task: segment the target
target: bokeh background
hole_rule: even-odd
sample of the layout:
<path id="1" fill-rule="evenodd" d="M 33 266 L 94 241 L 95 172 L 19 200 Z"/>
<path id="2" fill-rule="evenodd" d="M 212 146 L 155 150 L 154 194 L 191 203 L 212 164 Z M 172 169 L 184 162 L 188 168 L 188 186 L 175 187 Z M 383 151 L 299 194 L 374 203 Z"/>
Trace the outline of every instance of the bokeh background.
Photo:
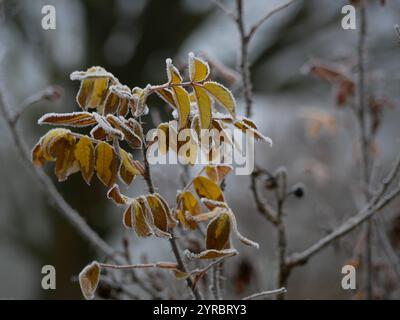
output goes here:
<path id="1" fill-rule="evenodd" d="M 20 128 L 31 147 L 49 128 L 37 126 L 37 119 L 46 112 L 78 111 L 75 97 L 79 84 L 69 80 L 69 73 L 96 65 L 102 66 L 118 77 L 121 82 L 132 87 L 166 82 L 165 59 L 170 56 L 178 67 L 185 67 L 187 53 L 193 51 L 230 70 L 230 80 L 216 73 L 216 77 L 234 90 L 239 103 L 239 114 L 244 112 L 239 83 L 234 81 L 239 49 L 237 26 L 211 1 L 185 0 L 172 1 L 150 0 L 18 0 L 2 0 L 0 4 L 0 80 L 8 102 L 16 108 L 29 96 L 53 84 L 61 86 L 65 93 L 60 103 L 40 103 L 28 110 L 21 120 Z M 253 117 L 264 134 L 272 138 L 275 146 L 257 145 L 256 157 L 258 165 L 273 171 L 282 165 L 288 169 L 289 183 L 303 182 L 307 188 L 304 198 L 289 200 L 285 218 L 288 224 L 289 252 L 305 248 L 358 210 L 358 168 L 354 151 L 356 129 L 349 109 L 336 107 L 334 93 L 331 86 L 304 73 L 305 66 L 316 59 L 340 64 L 352 71 L 356 57 L 357 31 L 341 29 L 341 7 L 349 1 L 300 0 L 265 23 L 256 35 L 250 47 L 255 104 Z M 35 299 L 82 298 L 75 277 L 87 263 L 96 258 L 95 252 L 59 214 L 52 208 L 16 152 L 7 129 L 0 118 L 0 298 Z M 386 171 L 399 147 L 399 97 L 400 45 L 392 26 L 400 21 L 400 2 L 388 0 L 386 6 L 380 6 L 378 1 L 368 1 L 368 60 L 372 89 L 390 99 L 394 107 L 387 110 L 377 140 L 375 177 L 379 179 Z M 259 251 L 236 244 L 241 254 L 226 263 L 226 297 L 240 297 L 255 291 L 274 288 L 276 233 L 256 210 L 249 188 L 249 177 L 231 175 L 227 181 L 227 198 L 237 216 L 241 232 L 262 245 Z M 354 293 L 341 290 L 341 267 L 352 257 L 356 232 L 317 255 L 306 266 L 295 269 L 290 279 L 288 297 L 297 299 L 350 298 Z M 57 187 L 69 203 L 81 213 L 92 227 L 117 248 L 121 248 L 121 238 L 125 231 L 121 223 L 121 210 L 106 199 L 106 189 L 96 181 L 89 189 L 79 175 L 73 175 L 65 183 L 57 183 Z M 172 259 L 169 244 L 157 239 L 139 239 L 131 234 L 134 261 L 140 261 L 144 254 L 149 261 Z M 172 203 L 177 189 L 181 188 L 181 167 L 157 166 L 152 173 L 161 193 Z M 245 0 L 245 18 L 248 26 L 283 1 L 276 0 Z M 57 289 L 46 291 L 41 288 L 41 267 L 46 264 L 55 265 L 57 272 Z M 47 4 L 55 5 L 57 15 L 57 30 L 42 30 L 41 25 L 41 8 Z M 393 245 L 398 245 L 400 235 L 394 221 L 400 214 L 397 202 L 384 214 Z M 155 100 L 151 108 L 155 119 L 165 120 L 170 117 L 161 101 Z M 131 195 L 141 194 L 146 189 L 138 178 L 131 188 L 123 191 Z M 382 288 L 382 298 L 400 298 L 395 284 L 389 291 Z M 376 260 L 381 258 L 380 247 L 375 247 Z M 48 163 L 45 168 L 53 178 L 52 165 Z M 225 1 L 229 8 L 235 1 Z"/>

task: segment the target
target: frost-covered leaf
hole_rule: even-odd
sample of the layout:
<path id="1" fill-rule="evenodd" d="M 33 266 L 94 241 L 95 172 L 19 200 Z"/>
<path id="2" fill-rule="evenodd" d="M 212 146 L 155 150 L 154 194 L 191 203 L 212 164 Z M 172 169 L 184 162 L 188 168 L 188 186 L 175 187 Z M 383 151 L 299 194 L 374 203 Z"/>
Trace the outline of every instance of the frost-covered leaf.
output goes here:
<path id="1" fill-rule="evenodd" d="M 198 176 L 193 179 L 193 184 L 196 191 L 199 196 L 199 197 L 204 198 L 203 197 L 208 199 L 220 201 L 224 201 L 224 197 L 221 189 L 215 182 L 208 178 L 203 176 Z"/>
<path id="2" fill-rule="evenodd" d="M 161 229 L 156 225 L 155 220 L 155 216 L 154 216 L 151 208 L 148 202 L 147 197 L 143 196 L 139 196 L 141 197 L 136 198 L 137 201 L 141 207 L 143 212 L 143 215 L 146 221 L 150 228 L 153 232 L 155 236 L 163 238 L 171 238 L 171 234 Z M 159 223 L 160 221 L 156 222 Z"/>
<path id="3" fill-rule="evenodd" d="M 79 277 L 79 282 L 81 290 L 85 298 L 89 300 L 94 298 L 94 294 L 97 288 L 99 282 L 100 276 L 100 268 L 99 264 L 95 261 L 93 262 L 87 266 L 80 272 Z"/>
<path id="4" fill-rule="evenodd" d="M 184 88 L 176 86 L 172 88 L 174 103 L 176 105 L 178 113 L 179 129 L 181 129 L 185 127 L 188 121 L 190 113 L 190 105 L 189 94 Z"/>
<path id="5" fill-rule="evenodd" d="M 237 255 L 238 253 L 236 249 L 231 248 L 231 249 L 218 250 L 210 249 L 201 252 L 196 254 L 191 252 L 187 250 L 184 252 L 188 259 L 192 260 L 193 259 L 213 259 L 220 258 L 226 256 L 230 256 Z"/>
<path id="6" fill-rule="evenodd" d="M 88 112 L 74 112 L 70 113 L 49 113 L 44 115 L 38 120 L 38 124 L 42 125 L 43 124 L 61 125 L 77 127 L 84 127 L 93 125 L 97 123 L 92 114 Z"/>
<path id="7" fill-rule="evenodd" d="M 94 147 L 92 142 L 87 136 L 83 136 L 76 145 L 74 152 L 75 158 L 78 164 L 82 174 L 82 176 L 88 185 L 90 185 L 90 182 L 94 173 L 94 164 L 95 160 Z"/>
<path id="8" fill-rule="evenodd" d="M 182 82 L 182 78 L 177 68 L 172 64 L 172 60 L 170 59 L 166 59 L 166 65 L 168 81 L 169 84 L 178 84 Z"/>
<path id="9" fill-rule="evenodd" d="M 209 129 L 211 123 L 212 115 L 212 101 L 206 92 L 202 87 L 198 86 L 193 86 L 194 91 L 197 104 L 198 108 L 200 124 L 201 129 Z"/>
<path id="10" fill-rule="evenodd" d="M 130 154 L 124 150 L 120 148 L 120 154 L 122 162 L 122 164 L 129 173 L 133 175 L 143 175 L 144 171 L 144 170 L 139 161 L 134 160 Z"/>
<path id="11" fill-rule="evenodd" d="M 107 198 L 108 198 L 114 201 L 117 205 L 121 205 L 126 204 L 129 202 L 130 198 L 120 193 L 119 187 L 117 184 L 113 184 L 115 185 L 107 192 Z"/>
<path id="12" fill-rule="evenodd" d="M 207 165 L 204 170 L 205 170 L 206 175 L 213 181 L 218 184 L 222 182 L 226 175 L 233 170 L 232 166 L 225 164 L 221 164 L 217 165 Z"/>
<path id="13" fill-rule="evenodd" d="M 222 250 L 230 247 L 230 243 L 231 221 L 230 216 L 225 212 L 220 214 L 212 220 L 209 224 L 207 228 L 206 241 L 206 249 Z"/>
<path id="14" fill-rule="evenodd" d="M 189 54 L 189 76 L 191 81 L 194 82 L 201 82 L 207 79 L 209 75 L 210 71 L 210 69 L 208 63 L 197 57 L 196 58 L 192 52 L 190 53 Z"/>
<path id="15" fill-rule="evenodd" d="M 175 227 L 178 222 L 172 215 L 170 206 L 169 206 L 167 202 L 160 194 L 156 193 L 154 193 L 154 197 L 155 195 L 163 205 L 166 211 L 167 218 L 168 228 L 172 228 Z"/>
<path id="16" fill-rule="evenodd" d="M 245 133 L 249 132 L 254 135 L 257 139 L 259 139 L 263 140 L 272 146 L 272 140 L 269 138 L 265 136 L 258 130 L 256 125 L 250 120 L 246 118 L 243 118 L 242 120 L 234 122 L 234 125 Z"/>
<path id="17" fill-rule="evenodd" d="M 151 210 L 153 217 L 154 223 L 157 228 L 165 232 L 169 231 L 168 230 L 168 225 L 167 210 L 164 206 L 164 205 L 159 198 L 155 195 L 149 194 L 151 195 L 147 195 L 147 201 Z"/>
<path id="18" fill-rule="evenodd" d="M 220 104 L 230 112 L 233 117 L 236 117 L 236 102 L 231 92 L 225 87 L 223 85 L 216 82 L 208 81 L 203 84 L 204 89 Z"/>
<path id="19" fill-rule="evenodd" d="M 95 163 L 97 175 L 101 182 L 105 185 L 109 187 L 113 186 L 116 180 L 118 165 L 118 159 L 114 149 L 106 142 L 100 142 L 95 149 L 96 160 Z"/>
<path id="20" fill-rule="evenodd" d="M 178 195 L 178 203 L 180 204 L 177 216 L 178 220 L 186 227 L 193 230 L 197 228 L 197 224 L 194 220 L 188 219 L 186 217 L 186 212 L 187 212 L 192 216 L 196 216 L 200 214 L 201 212 L 201 208 L 199 203 L 197 199 L 193 194 L 193 193 L 189 191 L 185 191 Z"/>
<path id="21" fill-rule="evenodd" d="M 134 132 L 132 128 L 127 125 L 120 119 L 113 115 L 109 114 L 110 115 L 107 115 L 106 119 L 112 127 L 118 130 L 123 133 L 125 139 L 131 148 L 141 148 L 142 144 L 142 141 L 138 135 Z"/>
<path id="22" fill-rule="evenodd" d="M 34 147 L 32 150 L 31 154 L 32 162 L 37 166 L 43 166 L 46 161 L 46 159 L 43 155 L 43 151 L 40 142 L 38 142 Z"/>
<path id="23" fill-rule="evenodd" d="M 56 159 L 55 168 L 55 174 L 60 182 L 66 180 L 70 174 L 74 173 L 80 170 L 75 160 L 74 152 L 76 140 L 72 135 L 66 135 L 65 137 L 59 140 L 58 139 L 57 148 L 55 152 Z"/>
<path id="24" fill-rule="evenodd" d="M 174 100 L 173 95 L 170 89 L 162 88 L 157 90 L 156 91 L 157 95 L 167 103 L 173 108 L 175 109 L 176 107 Z"/>
<path id="25" fill-rule="evenodd" d="M 41 138 L 39 142 L 41 146 L 42 154 L 43 157 L 48 161 L 54 161 L 56 156 L 57 156 L 57 152 L 59 143 L 64 139 L 69 139 L 67 138 L 71 135 L 71 131 L 67 129 L 57 128 L 49 131 Z"/>
<path id="26" fill-rule="evenodd" d="M 95 139 L 98 140 L 105 140 L 107 137 L 107 135 L 105 131 L 101 126 L 97 125 L 98 126 L 93 127 L 91 131 L 90 132 L 90 136 Z"/>
<path id="27" fill-rule="evenodd" d="M 147 214 L 148 216 L 147 208 L 137 200 L 134 200 L 131 205 L 130 207 L 131 209 L 131 213 L 134 221 L 133 226 L 137 235 L 140 237 L 147 237 L 153 235 L 154 233 L 149 223 Z"/>

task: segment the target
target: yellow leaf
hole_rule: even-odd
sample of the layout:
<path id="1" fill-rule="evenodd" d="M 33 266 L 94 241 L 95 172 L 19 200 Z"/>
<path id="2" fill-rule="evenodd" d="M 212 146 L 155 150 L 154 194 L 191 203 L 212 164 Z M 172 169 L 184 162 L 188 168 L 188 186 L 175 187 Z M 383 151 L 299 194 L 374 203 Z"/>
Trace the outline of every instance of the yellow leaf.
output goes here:
<path id="1" fill-rule="evenodd" d="M 209 199 L 219 201 L 224 201 L 224 199 L 222 191 L 218 185 L 210 179 L 206 177 L 202 176 L 198 176 L 193 179 L 193 184 L 196 191 L 199 196 L 199 197 L 203 197 Z"/>
<path id="2" fill-rule="evenodd" d="M 186 227 L 193 230 L 197 228 L 197 223 L 194 221 L 188 220 L 185 215 L 186 211 L 188 212 L 193 216 L 199 215 L 201 212 L 201 208 L 199 203 L 196 197 L 189 191 L 183 191 L 178 197 L 178 202 L 180 205 L 180 209 L 178 212 L 178 218 L 181 223 Z"/>
<path id="3" fill-rule="evenodd" d="M 199 58 L 195 57 L 193 53 L 189 53 L 189 76 L 191 81 L 194 82 L 200 82 L 205 80 L 208 78 L 210 71 L 208 63 Z"/>
<path id="4" fill-rule="evenodd" d="M 198 107 L 200 123 L 201 129 L 209 129 L 211 123 L 212 115 L 212 101 L 203 88 L 202 88 L 198 86 L 193 86 L 197 103 Z"/>
<path id="5" fill-rule="evenodd" d="M 115 184 L 107 193 L 107 198 L 111 199 L 112 200 L 118 205 L 127 204 L 127 203 L 129 200 L 130 199 L 126 196 L 120 193 L 120 191 L 118 185 Z"/>
<path id="6" fill-rule="evenodd" d="M 81 82 L 80 88 L 77 95 L 76 99 L 78 104 L 83 110 L 87 110 L 87 101 L 91 91 L 92 91 L 94 84 L 95 80 L 93 79 L 86 79 Z"/>
<path id="7" fill-rule="evenodd" d="M 177 107 L 179 118 L 179 129 L 181 129 L 185 127 L 187 123 L 189 117 L 190 111 L 190 102 L 189 95 L 187 91 L 181 87 L 176 86 L 172 88 L 173 95 L 174 99 L 174 102 Z"/>
<path id="8" fill-rule="evenodd" d="M 120 179 L 127 185 L 130 185 L 133 181 L 135 179 L 136 175 L 131 174 L 125 167 L 126 166 L 121 165 L 120 167 L 119 174 Z"/>
<path id="9" fill-rule="evenodd" d="M 155 222 L 155 218 L 157 218 L 158 219 L 157 224 L 161 224 L 160 225 L 163 229 L 165 224 L 166 227 L 166 223 L 162 222 L 163 220 L 162 215 L 158 215 L 154 216 L 151 208 L 146 197 L 145 196 L 141 196 L 137 198 L 136 199 L 142 209 L 144 221 L 146 222 L 148 226 L 155 236 L 165 238 L 171 238 L 171 234 L 161 229 L 157 226 Z"/>
<path id="10" fill-rule="evenodd" d="M 225 177 L 232 169 L 231 165 L 221 164 L 219 165 L 207 165 L 205 168 L 205 172 L 208 177 L 216 183 L 220 184 Z"/>
<path id="11" fill-rule="evenodd" d="M 118 95 L 113 92 L 109 92 L 105 100 L 104 105 L 104 115 L 112 113 L 110 114 L 112 114 L 116 112 L 117 111 L 120 104 L 120 97 L 118 97 Z"/>
<path id="12" fill-rule="evenodd" d="M 70 135 L 66 135 L 63 139 L 58 140 L 57 147 L 55 153 L 56 159 L 55 170 L 55 174 L 59 181 L 65 181 L 69 175 L 79 170 L 79 166 L 76 164 L 74 155 L 75 141 L 75 137 Z"/>
<path id="13" fill-rule="evenodd" d="M 38 124 L 51 124 L 71 126 L 78 127 L 83 127 L 92 125 L 97 123 L 92 114 L 88 112 L 73 112 L 71 113 L 49 113 L 44 115 L 38 120 Z"/>
<path id="14" fill-rule="evenodd" d="M 130 207 L 132 211 L 132 214 L 134 218 L 134 226 L 133 224 L 136 234 L 140 237 L 147 237 L 153 235 L 154 233 L 152 229 L 149 224 L 148 218 L 146 216 L 146 212 L 147 208 L 142 204 L 141 204 L 136 200 L 134 200 Z"/>
<path id="15" fill-rule="evenodd" d="M 96 262 L 92 262 L 91 264 L 87 266 L 80 272 L 79 277 L 79 282 L 81 290 L 85 298 L 89 300 L 94 298 L 94 294 L 97 288 L 100 277 L 100 267 L 98 263 Z"/>
<path id="16" fill-rule="evenodd" d="M 118 161 L 117 156 L 113 148 L 109 144 L 105 142 L 100 142 L 97 146 L 95 150 L 96 158 L 96 162 L 95 162 L 97 174 L 98 177 L 103 184 L 109 187 L 113 186 L 115 182 L 117 173 L 118 165 Z"/>
<path id="17" fill-rule="evenodd" d="M 133 213 L 135 209 L 134 206 L 133 202 L 132 204 L 129 205 L 124 212 L 123 217 L 123 223 L 125 227 L 129 229 L 129 228 L 133 228 L 134 222 Z"/>
<path id="18" fill-rule="evenodd" d="M 75 158 L 79 165 L 83 178 L 89 186 L 94 172 L 94 162 L 95 158 L 94 151 L 94 147 L 92 142 L 87 136 L 83 136 L 76 145 L 74 152 Z"/>
<path id="19" fill-rule="evenodd" d="M 43 151 L 41 147 L 40 143 L 37 143 L 32 150 L 31 154 L 32 162 L 37 166 L 43 166 L 46 161 L 46 159 L 43 155 Z"/>
<path id="20" fill-rule="evenodd" d="M 227 88 L 220 84 L 216 82 L 212 82 L 210 81 L 204 83 L 203 87 L 207 90 L 209 94 L 211 94 L 214 98 L 216 100 L 231 113 L 233 117 L 236 117 L 236 102 L 232 94 Z"/>
<path id="21" fill-rule="evenodd" d="M 57 128 L 51 130 L 46 133 L 46 135 L 41 138 L 39 142 L 40 143 L 43 155 L 44 158 L 49 161 L 54 161 L 56 156 L 57 156 L 57 151 L 59 142 L 71 135 L 71 131 L 67 129 Z"/>
<path id="22" fill-rule="evenodd" d="M 135 160 L 132 159 L 131 155 L 124 150 L 122 149 L 120 149 L 120 153 L 122 162 L 122 165 L 130 174 L 135 175 L 139 175 L 143 174 L 143 173 Z"/>
<path id="23" fill-rule="evenodd" d="M 97 140 L 105 140 L 107 138 L 107 134 L 105 130 L 99 125 L 98 125 L 94 127 L 93 128 L 90 132 L 91 137 Z"/>
<path id="24" fill-rule="evenodd" d="M 157 196 L 153 195 L 148 195 L 147 197 L 147 201 L 150 207 L 151 211 L 153 215 L 154 223 L 157 228 L 163 231 L 168 231 L 168 224 L 166 208 L 165 209 L 164 205 Z"/>
<path id="25" fill-rule="evenodd" d="M 172 64 L 172 60 L 170 59 L 166 59 L 167 73 L 168 79 L 168 83 L 173 84 L 178 84 L 182 82 L 182 78 L 177 68 Z"/>
<path id="26" fill-rule="evenodd" d="M 230 237 L 231 227 L 230 216 L 226 213 L 222 213 L 212 220 L 209 224 L 207 228 L 206 243 L 206 249 L 222 250 L 230 247 Z"/>
<path id="27" fill-rule="evenodd" d="M 173 95 L 171 91 L 172 90 L 161 88 L 156 91 L 157 95 L 170 105 L 172 108 L 176 108 L 176 106 L 174 100 Z"/>
<path id="28" fill-rule="evenodd" d="M 124 134 L 124 138 L 131 148 L 141 148 L 142 144 L 142 140 L 140 138 L 129 126 L 122 122 L 122 120 L 113 115 L 109 114 L 106 118 L 109 124 L 114 128 L 120 131 Z"/>

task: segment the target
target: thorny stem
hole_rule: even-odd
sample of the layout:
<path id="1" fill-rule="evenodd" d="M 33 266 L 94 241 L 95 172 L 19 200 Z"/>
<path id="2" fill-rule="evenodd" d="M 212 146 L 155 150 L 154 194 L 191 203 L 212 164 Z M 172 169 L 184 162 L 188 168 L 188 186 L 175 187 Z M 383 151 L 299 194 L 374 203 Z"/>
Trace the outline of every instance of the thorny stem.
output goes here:
<path id="1" fill-rule="evenodd" d="M 144 177 L 150 193 L 155 193 L 155 189 L 152 181 L 151 170 L 147 157 L 147 149 L 148 147 L 146 143 L 143 138 L 142 154 L 145 168 Z M 177 245 L 176 240 L 174 233 L 172 229 L 170 229 L 171 238 L 169 240 L 172 250 L 178 264 L 178 268 L 183 272 L 187 273 L 188 272 L 186 267 L 181 256 L 179 249 Z M 193 282 L 190 276 L 186 279 L 187 285 L 197 300 L 202 300 L 202 296 L 198 289 L 193 286 Z"/>

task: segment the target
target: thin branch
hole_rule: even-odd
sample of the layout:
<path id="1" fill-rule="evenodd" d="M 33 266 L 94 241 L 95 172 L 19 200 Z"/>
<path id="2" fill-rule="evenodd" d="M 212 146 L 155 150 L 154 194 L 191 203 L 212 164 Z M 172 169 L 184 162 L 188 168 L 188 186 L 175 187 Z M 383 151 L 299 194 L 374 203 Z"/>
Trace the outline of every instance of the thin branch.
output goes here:
<path id="1" fill-rule="evenodd" d="M 350 218 L 332 232 L 321 239 L 304 251 L 291 254 L 290 256 L 286 258 L 286 262 L 287 266 L 291 268 L 298 265 L 302 265 L 306 263 L 310 258 L 337 239 L 347 234 L 357 227 L 370 218 L 389 204 L 400 194 L 400 184 L 389 193 L 385 196 L 375 205 L 371 207 L 370 203 L 365 206 L 361 211 L 354 216 Z M 374 203 L 373 199 L 371 202 Z"/>
<path id="2" fill-rule="evenodd" d="M 236 21 L 237 17 L 235 16 L 234 12 L 227 7 L 219 0 L 212 0 L 216 6 L 217 6 L 229 17 Z"/>
<path id="3" fill-rule="evenodd" d="M 278 289 L 269 291 L 265 291 L 253 294 L 249 296 L 242 298 L 242 300 L 250 300 L 261 297 L 267 297 L 267 296 L 283 294 L 287 292 L 286 288 L 283 287 Z"/>
<path id="4" fill-rule="evenodd" d="M 152 263 L 136 264 L 122 265 L 118 265 L 102 263 L 98 263 L 101 268 L 110 269 L 120 269 L 125 270 L 136 269 L 155 268 L 166 269 L 170 269 L 175 270 L 179 266 L 175 263 L 169 262 L 159 262 L 157 263 Z"/>
<path id="5" fill-rule="evenodd" d="M 243 9 L 243 0 L 236 0 L 237 17 L 236 21 L 240 36 L 240 63 L 239 67 L 242 78 L 243 89 L 245 101 L 245 114 L 247 118 L 251 117 L 252 111 L 252 90 L 250 69 L 248 51 L 249 38 L 246 33 L 243 17 L 244 16 Z"/>
<path id="6" fill-rule="evenodd" d="M 6 124 L 10 131 L 15 146 L 26 166 L 32 172 L 39 183 L 42 190 L 51 201 L 50 201 L 78 232 L 81 236 L 94 246 L 96 250 L 109 257 L 114 255 L 114 249 L 110 246 L 92 229 L 88 225 L 78 212 L 69 205 L 58 191 L 51 179 L 47 175 L 42 168 L 39 168 L 32 165 L 30 158 L 30 153 L 23 137 L 18 130 L 16 126 L 17 122 L 13 121 L 14 117 L 5 104 L 2 91 L 0 89 L 0 109 L 3 114 Z"/>
<path id="7" fill-rule="evenodd" d="M 291 0 L 286 3 L 277 7 L 269 12 L 256 23 L 251 27 L 249 32 L 247 36 L 250 40 L 254 35 L 255 33 L 262 24 L 268 20 L 277 13 L 288 7 L 292 4 L 298 0 Z"/>

